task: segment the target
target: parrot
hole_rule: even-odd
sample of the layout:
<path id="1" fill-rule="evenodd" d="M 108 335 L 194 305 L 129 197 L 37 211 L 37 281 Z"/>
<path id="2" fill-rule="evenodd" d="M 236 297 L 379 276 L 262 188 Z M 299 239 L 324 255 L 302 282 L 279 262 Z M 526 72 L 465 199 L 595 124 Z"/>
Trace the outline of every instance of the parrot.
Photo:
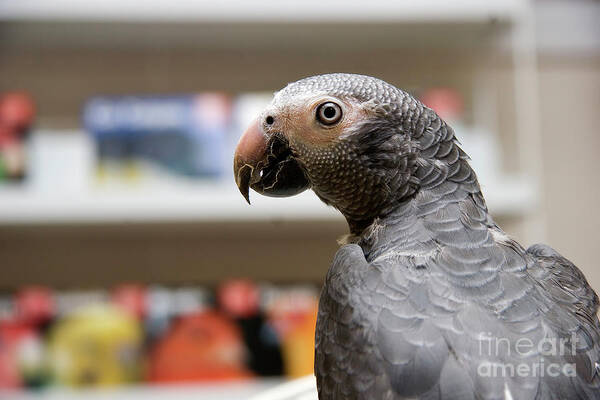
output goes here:
<path id="1" fill-rule="evenodd" d="M 600 399 L 600 324 L 597 316 L 598 298 L 579 268 L 548 245 L 536 244 L 526 249 L 502 230 L 491 217 L 476 176 L 451 127 L 432 110 L 405 91 L 377 78 L 356 74 L 334 73 L 303 78 L 282 88 L 240 138 L 233 159 L 235 183 L 249 204 L 249 189 L 266 196 L 288 197 L 310 189 L 326 204 L 335 208 L 345 217 L 349 229 L 326 274 L 320 297 L 315 336 L 315 373 L 319 400 L 356 399 L 490 400 L 495 399 Z"/>

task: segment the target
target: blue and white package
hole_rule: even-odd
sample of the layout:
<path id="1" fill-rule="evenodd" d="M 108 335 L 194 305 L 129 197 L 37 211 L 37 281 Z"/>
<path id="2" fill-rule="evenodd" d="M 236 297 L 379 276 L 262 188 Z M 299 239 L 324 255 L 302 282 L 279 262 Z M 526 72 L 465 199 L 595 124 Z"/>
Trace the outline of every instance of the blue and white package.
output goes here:
<path id="1" fill-rule="evenodd" d="M 206 94 L 156 97 L 139 96 L 97 97 L 92 98 L 86 103 L 83 113 L 83 121 L 85 129 L 92 134 L 97 144 L 97 153 L 100 161 L 118 162 L 139 161 L 150 163 L 174 174 L 191 177 L 218 177 L 222 175 L 231 111 L 231 101 L 227 95 L 215 93 Z"/>

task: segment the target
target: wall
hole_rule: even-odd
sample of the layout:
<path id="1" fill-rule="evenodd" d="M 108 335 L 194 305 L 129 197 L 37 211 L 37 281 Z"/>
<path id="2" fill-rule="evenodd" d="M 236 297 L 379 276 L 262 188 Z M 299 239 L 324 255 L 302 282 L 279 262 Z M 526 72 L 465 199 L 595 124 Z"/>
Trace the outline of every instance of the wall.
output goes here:
<path id="1" fill-rule="evenodd" d="M 543 203 L 548 217 L 547 232 L 548 243 L 581 268 L 594 288 L 600 291 L 600 266 L 598 254 L 600 234 L 600 213 L 598 209 L 600 201 L 600 57 L 592 58 L 579 57 L 567 58 L 548 57 L 540 61 L 540 73 L 541 125 L 543 134 L 544 180 Z"/>

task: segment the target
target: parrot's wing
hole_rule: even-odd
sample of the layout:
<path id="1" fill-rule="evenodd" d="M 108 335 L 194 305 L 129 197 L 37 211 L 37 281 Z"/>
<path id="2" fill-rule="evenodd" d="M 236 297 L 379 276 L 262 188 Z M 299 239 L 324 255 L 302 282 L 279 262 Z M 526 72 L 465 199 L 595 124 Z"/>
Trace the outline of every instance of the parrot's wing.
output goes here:
<path id="1" fill-rule="evenodd" d="M 600 398 L 600 325 L 597 316 L 599 302 L 598 297 L 586 280 L 583 274 L 574 264 L 547 245 L 537 244 L 531 247 L 526 251 L 536 261 L 528 271 L 538 284 L 539 291 L 547 297 L 546 303 L 550 305 L 544 316 L 544 323 L 548 331 L 552 331 L 554 335 L 566 340 L 566 349 L 558 348 L 563 363 L 569 363 L 576 367 L 577 374 L 571 378 L 566 388 L 557 386 L 558 380 L 544 379 L 542 387 L 549 393 L 564 393 L 569 398 L 595 399 Z"/>

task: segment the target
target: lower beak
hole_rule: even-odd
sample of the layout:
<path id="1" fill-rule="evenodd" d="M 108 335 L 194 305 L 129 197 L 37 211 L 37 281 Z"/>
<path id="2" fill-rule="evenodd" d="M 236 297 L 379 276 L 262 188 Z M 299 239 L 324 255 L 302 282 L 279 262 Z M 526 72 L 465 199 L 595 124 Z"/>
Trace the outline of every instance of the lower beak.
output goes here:
<path id="1" fill-rule="evenodd" d="M 309 181 L 290 150 L 288 144 L 277 135 L 267 137 L 260 127 L 258 120 L 255 120 L 242 136 L 237 146 L 234 157 L 234 175 L 237 186 L 249 205 L 249 187 L 257 192 L 268 196 L 283 197 L 291 196 L 301 192 L 309 187 Z"/>

